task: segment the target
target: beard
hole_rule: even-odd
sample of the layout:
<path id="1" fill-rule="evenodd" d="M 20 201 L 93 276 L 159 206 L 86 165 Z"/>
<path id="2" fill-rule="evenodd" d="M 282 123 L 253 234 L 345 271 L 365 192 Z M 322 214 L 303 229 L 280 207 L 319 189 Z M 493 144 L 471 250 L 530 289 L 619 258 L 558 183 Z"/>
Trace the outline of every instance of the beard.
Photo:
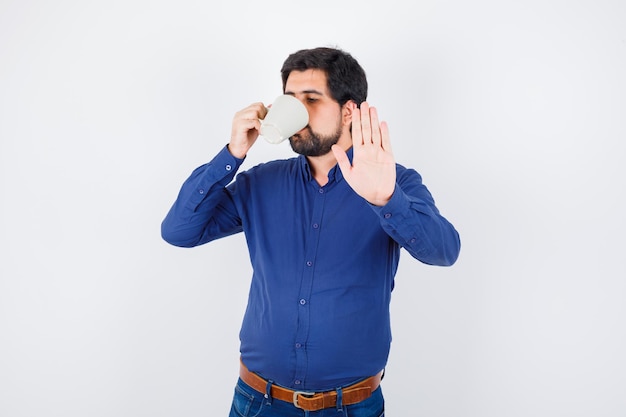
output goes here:
<path id="1" fill-rule="evenodd" d="M 289 138 L 289 141 L 293 151 L 301 155 L 313 157 L 324 155 L 330 152 L 333 145 L 338 143 L 342 133 L 342 129 L 341 124 L 338 124 L 335 132 L 327 135 L 316 133 L 308 126 L 306 128 L 306 132 L 302 134 L 296 134 Z"/>

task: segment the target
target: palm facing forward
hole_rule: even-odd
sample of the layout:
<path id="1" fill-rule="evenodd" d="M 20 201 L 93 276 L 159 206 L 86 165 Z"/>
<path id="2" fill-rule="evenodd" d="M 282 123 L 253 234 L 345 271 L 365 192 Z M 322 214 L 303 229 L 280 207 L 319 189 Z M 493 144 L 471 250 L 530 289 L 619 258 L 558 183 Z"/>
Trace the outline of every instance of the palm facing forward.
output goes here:
<path id="1" fill-rule="evenodd" d="M 360 105 L 360 110 L 354 105 L 352 116 L 352 137 L 353 159 L 351 164 L 344 150 L 337 145 L 332 146 L 332 150 L 344 177 L 347 182 L 354 190 L 358 194 L 370 203 L 377 206 L 383 206 L 388 202 L 395 188 L 396 174 L 396 168 L 389 138 L 387 122 L 379 122 L 376 109 L 365 102 Z"/>

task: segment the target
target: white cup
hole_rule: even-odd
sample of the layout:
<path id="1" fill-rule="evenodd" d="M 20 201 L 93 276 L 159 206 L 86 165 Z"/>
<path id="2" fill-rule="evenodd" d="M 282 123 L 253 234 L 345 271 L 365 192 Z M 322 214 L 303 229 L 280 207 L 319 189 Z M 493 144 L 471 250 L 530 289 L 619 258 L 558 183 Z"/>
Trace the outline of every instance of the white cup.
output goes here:
<path id="1" fill-rule="evenodd" d="M 289 95 L 281 95 L 274 101 L 265 117 L 261 122 L 261 127 L 260 134 L 270 143 L 277 144 L 287 139 L 299 131 L 307 125 L 309 120 L 308 112 L 305 106 L 296 97 Z"/>

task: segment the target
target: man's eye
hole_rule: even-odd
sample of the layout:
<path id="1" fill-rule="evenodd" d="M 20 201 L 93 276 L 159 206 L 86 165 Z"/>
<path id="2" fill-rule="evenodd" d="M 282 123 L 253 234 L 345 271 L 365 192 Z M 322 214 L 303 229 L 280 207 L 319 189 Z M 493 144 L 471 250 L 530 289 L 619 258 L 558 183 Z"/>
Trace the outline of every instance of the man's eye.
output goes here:
<path id="1" fill-rule="evenodd" d="M 305 100 L 309 103 L 313 103 L 317 101 L 317 99 L 316 98 L 312 98 L 310 97 Z"/>

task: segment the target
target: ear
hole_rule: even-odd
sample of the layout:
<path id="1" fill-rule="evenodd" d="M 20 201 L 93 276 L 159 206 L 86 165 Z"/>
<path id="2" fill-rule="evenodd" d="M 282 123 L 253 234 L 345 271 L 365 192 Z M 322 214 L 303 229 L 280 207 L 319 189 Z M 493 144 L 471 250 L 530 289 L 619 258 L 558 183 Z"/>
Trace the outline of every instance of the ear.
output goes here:
<path id="1" fill-rule="evenodd" d="M 352 120 L 352 115 L 355 110 L 358 110 L 356 104 L 353 100 L 349 100 L 343 105 L 342 110 L 342 121 L 344 125 L 350 125 Z"/>

